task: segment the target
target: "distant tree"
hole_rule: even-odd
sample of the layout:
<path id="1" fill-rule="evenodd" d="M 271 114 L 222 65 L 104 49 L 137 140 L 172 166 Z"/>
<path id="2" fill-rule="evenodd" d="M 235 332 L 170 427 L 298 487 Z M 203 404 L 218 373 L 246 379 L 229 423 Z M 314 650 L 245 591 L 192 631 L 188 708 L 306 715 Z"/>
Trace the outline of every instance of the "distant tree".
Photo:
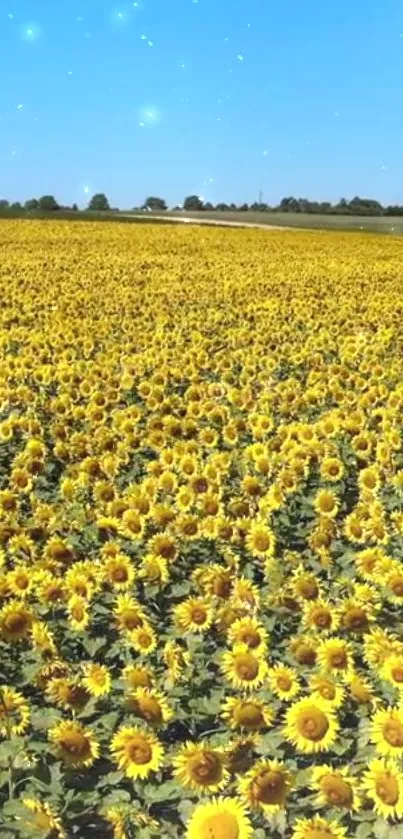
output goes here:
<path id="1" fill-rule="evenodd" d="M 168 208 L 165 200 L 161 198 L 152 196 L 147 198 L 143 205 L 144 207 L 153 211 L 164 211 Z"/>
<path id="2" fill-rule="evenodd" d="M 52 195 L 43 195 L 39 200 L 39 209 L 46 212 L 55 211 L 59 209 L 59 206 L 54 196 Z"/>
<path id="3" fill-rule="evenodd" d="M 28 212 L 36 210 L 40 209 L 39 208 L 39 202 L 36 198 L 32 198 L 32 199 L 27 200 L 24 205 L 24 209 Z"/>
<path id="4" fill-rule="evenodd" d="M 211 202 L 207 202 L 206 204 L 205 202 L 203 209 L 210 212 L 214 210 L 214 206 Z"/>
<path id="5" fill-rule="evenodd" d="M 282 199 L 280 203 L 276 209 L 280 212 L 291 212 L 296 213 L 301 211 L 299 201 L 295 197 L 291 196 L 292 197 L 286 197 Z"/>
<path id="6" fill-rule="evenodd" d="M 203 202 L 198 195 L 192 195 L 186 197 L 184 201 L 183 206 L 184 210 L 188 211 L 203 210 L 204 206 Z"/>
<path id="7" fill-rule="evenodd" d="M 403 206 L 399 205 L 388 205 L 385 209 L 384 214 L 387 216 L 403 216 Z"/>
<path id="8" fill-rule="evenodd" d="M 217 211 L 222 212 L 228 212 L 231 208 L 230 206 L 225 203 L 218 203 L 215 208 Z"/>
<path id="9" fill-rule="evenodd" d="M 72 211 L 77 212 L 78 210 L 79 209 L 77 204 L 75 203 L 73 203 L 72 207 Z"/>
<path id="10" fill-rule="evenodd" d="M 88 205 L 88 209 L 95 211 L 106 211 L 110 209 L 109 202 L 105 194 L 99 193 L 94 195 L 93 195 Z"/>
<path id="11" fill-rule="evenodd" d="M 341 198 L 338 204 L 332 206 L 331 213 L 337 215 L 350 215 L 351 213 L 349 204 L 345 198 Z"/>
<path id="12" fill-rule="evenodd" d="M 0 199 L 0 209 L 4 210 L 5 209 L 9 208 L 10 204 L 10 202 L 6 199 Z"/>
<path id="13" fill-rule="evenodd" d="M 379 216 L 383 214 L 383 207 L 377 200 L 371 199 L 363 199 L 357 196 L 350 201 L 348 205 L 350 213 L 354 215 Z"/>
<path id="14" fill-rule="evenodd" d="M 238 210 L 242 212 L 246 212 L 249 210 L 249 206 L 246 202 L 238 207 Z"/>
<path id="15" fill-rule="evenodd" d="M 21 203 L 17 201 L 18 202 L 14 202 L 10 205 L 10 209 L 15 211 L 19 212 L 23 210 L 22 204 Z"/>

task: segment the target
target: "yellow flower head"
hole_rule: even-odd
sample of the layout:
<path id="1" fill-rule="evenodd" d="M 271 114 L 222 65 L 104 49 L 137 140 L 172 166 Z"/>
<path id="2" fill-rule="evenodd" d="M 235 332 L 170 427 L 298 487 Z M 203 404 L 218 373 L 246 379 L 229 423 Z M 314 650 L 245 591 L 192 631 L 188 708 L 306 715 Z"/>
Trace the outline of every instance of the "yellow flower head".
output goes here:
<path id="1" fill-rule="evenodd" d="M 217 797 L 207 802 L 199 804 L 194 811 L 187 828 L 186 839 L 252 839 L 253 829 L 244 804 L 236 798 Z"/>
<path id="2" fill-rule="evenodd" d="M 128 778 L 135 780 L 147 778 L 150 773 L 158 771 L 162 765 L 164 754 L 163 747 L 157 738 L 149 732 L 134 726 L 121 726 L 111 740 L 111 751 L 113 759 Z"/>

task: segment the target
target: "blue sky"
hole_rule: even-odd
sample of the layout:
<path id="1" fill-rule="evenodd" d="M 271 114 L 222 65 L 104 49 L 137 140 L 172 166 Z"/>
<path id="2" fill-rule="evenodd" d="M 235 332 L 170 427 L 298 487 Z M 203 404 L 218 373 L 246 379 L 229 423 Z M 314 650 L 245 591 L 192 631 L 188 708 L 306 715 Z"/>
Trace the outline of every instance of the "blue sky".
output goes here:
<path id="1" fill-rule="evenodd" d="M 212 201 L 257 201 L 260 188 L 268 204 L 290 194 L 323 200 L 360 195 L 403 204 L 403 7 L 400 0 L 284 0 L 139 0 L 135 2 L 96 0 L 0 0 L 0 196 L 16 200 L 51 192 L 62 202 L 85 204 L 92 192 L 105 191 L 114 205 L 132 208 L 151 194 L 161 195 L 170 203 L 181 202 L 186 194 L 197 193 Z"/>

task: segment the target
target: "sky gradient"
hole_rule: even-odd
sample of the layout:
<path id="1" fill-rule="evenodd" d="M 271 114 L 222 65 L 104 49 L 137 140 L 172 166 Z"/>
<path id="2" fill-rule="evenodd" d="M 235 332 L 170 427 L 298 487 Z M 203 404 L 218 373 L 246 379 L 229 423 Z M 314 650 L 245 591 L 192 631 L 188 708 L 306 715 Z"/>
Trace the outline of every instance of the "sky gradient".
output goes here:
<path id="1" fill-rule="evenodd" d="M 161 195 L 171 204 L 180 203 L 187 194 L 196 193 L 213 202 L 254 202 L 262 189 L 264 201 L 275 204 L 284 195 L 334 201 L 358 195 L 377 198 L 385 203 L 403 203 L 403 6 L 399 0 L 338 0 L 337 4 L 315 0 L 170 0 L 141 0 L 137 2 L 22 0 L 0 0 L 0 196 L 16 201 L 51 192 L 62 203 L 86 204 L 92 192 L 106 192 L 112 204 L 126 209 L 141 204 L 148 195 Z"/>

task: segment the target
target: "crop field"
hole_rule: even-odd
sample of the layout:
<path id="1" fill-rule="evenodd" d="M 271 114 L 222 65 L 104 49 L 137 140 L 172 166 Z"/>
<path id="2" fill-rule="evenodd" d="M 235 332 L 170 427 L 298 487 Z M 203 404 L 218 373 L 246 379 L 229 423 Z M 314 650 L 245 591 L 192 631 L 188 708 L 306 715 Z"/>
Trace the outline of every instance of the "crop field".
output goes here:
<path id="1" fill-rule="evenodd" d="M 210 211 L 197 212 L 171 211 L 159 215 L 179 218 L 183 215 L 199 220 L 205 223 L 207 219 L 216 222 L 224 221 L 260 225 L 313 229 L 345 230 L 384 233 L 399 235 L 403 235 L 403 218 L 388 216 L 365 216 L 295 213 L 251 211 L 234 211 L 222 212 L 214 210 Z M 146 215 L 152 217 L 151 213 Z"/>
<path id="2" fill-rule="evenodd" d="M 0 222 L 0 828 L 3 839 L 401 839 L 403 812 L 403 382 L 403 299 L 401 245 L 398 238 L 342 233 L 235 230 L 187 227 L 9 220 Z"/>

